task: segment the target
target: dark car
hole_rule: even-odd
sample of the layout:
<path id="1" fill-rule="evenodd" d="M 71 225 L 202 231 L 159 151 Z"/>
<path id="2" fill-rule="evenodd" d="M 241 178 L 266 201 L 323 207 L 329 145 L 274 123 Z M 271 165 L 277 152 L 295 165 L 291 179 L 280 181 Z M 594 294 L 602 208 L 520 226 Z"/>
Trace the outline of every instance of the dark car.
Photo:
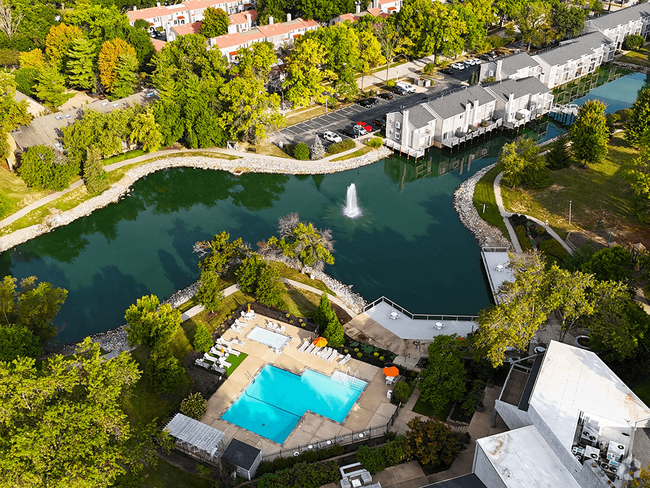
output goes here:
<path id="1" fill-rule="evenodd" d="M 401 96 L 408 94 L 408 92 L 402 88 L 398 86 L 396 86 L 392 88 L 392 92 Z"/>
<path id="2" fill-rule="evenodd" d="M 361 106 L 366 108 L 371 107 L 379 103 L 378 99 L 373 97 L 374 98 L 363 99 L 355 102 Z"/>
<path id="3" fill-rule="evenodd" d="M 356 138 L 359 136 L 358 132 L 356 132 L 351 128 L 345 128 L 339 131 L 339 132 L 351 138 Z"/>
<path id="4" fill-rule="evenodd" d="M 382 120 L 378 118 L 377 118 L 372 121 L 374 125 L 380 129 L 384 127 L 385 126 L 385 122 Z"/>
<path id="5" fill-rule="evenodd" d="M 393 94 L 389 92 L 385 92 L 378 95 L 380 97 L 387 100 L 391 100 L 393 98 Z"/>
<path id="6" fill-rule="evenodd" d="M 450 75 L 452 75 L 456 72 L 451 68 L 445 68 L 441 70 L 442 73 Z"/>

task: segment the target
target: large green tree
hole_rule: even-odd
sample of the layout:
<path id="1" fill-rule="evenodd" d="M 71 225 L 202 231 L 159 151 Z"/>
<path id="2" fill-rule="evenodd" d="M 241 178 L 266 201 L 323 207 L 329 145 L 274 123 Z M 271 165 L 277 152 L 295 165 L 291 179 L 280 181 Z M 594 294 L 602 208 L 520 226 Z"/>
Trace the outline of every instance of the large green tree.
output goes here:
<path id="1" fill-rule="evenodd" d="M 7 139 L 9 132 L 13 130 L 20 124 L 29 125 L 31 117 L 27 111 L 27 100 L 16 101 L 15 97 L 16 91 L 16 83 L 14 78 L 10 73 L 0 72 L 0 158 L 7 158 L 9 155 L 9 146 Z"/>
<path id="2" fill-rule="evenodd" d="M 451 465 L 460 452 L 466 448 L 466 441 L 462 434 L 452 431 L 450 427 L 446 424 L 433 419 L 423 420 L 419 417 L 416 417 L 408 423 L 409 429 L 406 434 L 406 443 L 405 448 L 408 456 L 412 456 L 425 466 L 432 467 L 444 465 L 446 466 Z"/>
<path id="3" fill-rule="evenodd" d="M 641 146 L 643 136 L 647 133 L 650 128 L 650 86 L 646 85 L 638 91 L 637 97 L 629 111 L 629 120 L 625 126 L 625 136 L 627 141 L 635 147 Z"/>
<path id="4" fill-rule="evenodd" d="M 84 37 L 79 37 L 72 42 L 67 52 L 67 56 L 68 60 L 66 64 L 69 84 L 73 87 L 76 87 L 85 90 L 89 90 L 95 88 L 95 70 L 94 66 L 95 50 L 93 43 Z"/>
<path id="5" fill-rule="evenodd" d="M 550 20 L 550 24 L 555 38 L 559 40 L 563 40 L 569 38 L 577 37 L 583 29 L 586 18 L 585 10 L 577 6 L 559 2 L 555 2 L 552 7 Z"/>
<path id="6" fill-rule="evenodd" d="M 145 109 L 138 112 L 135 116 L 131 123 L 131 131 L 129 137 L 132 142 L 141 145 L 143 150 L 147 152 L 153 152 L 159 149 L 163 144 L 163 137 L 157 124 L 156 124 L 154 108 L 149 104 Z"/>
<path id="7" fill-rule="evenodd" d="M 198 265 L 202 272 L 208 271 L 223 275 L 229 272 L 231 268 L 240 264 L 242 260 L 250 254 L 250 250 L 244 244 L 240 237 L 231 242 L 229 233 L 223 231 L 209 241 L 200 241 L 194 244 L 194 250 L 199 253 L 202 258 Z"/>
<path id="8" fill-rule="evenodd" d="M 208 7 L 204 12 L 204 17 L 201 23 L 199 33 L 207 38 L 215 37 L 227 34 L 230 23 L 230 19 L 227 13 L 223 9 L 211 7 Z"/>
<path id="9" fill-rule="evenodd" d="M 503 183 L 512 187 L 522 185 L 532 188 L 542 188 L 550 184 L 550 171 L 546 165 L 546 159 L 539 155 L 540 149 L 532 139 L 522 138 L 511 143 L 505 144 L 499 157 L 499 161 L 504 167 Z"/>
<path id="10" fill-rule="evenodd" d="M 523 4 L 515 17 L 515 22 L 521 33 L 522 41 L 528 44 L 528 50 L 534 44 L 540 46 L 546 44 L 549 40 L 551 25 L 551 5 L 541 0 L 535 0 Z"/>
<path id="11" fill-rule="evenodd" d="M 359 36 L 355 29 L 348 23 L 339 23 L 328 27 L 309 32 L 305 35 L 313 38 L 321 43 L 325 51 L 325 67 L 335 75 L 331 85 L 334 91 L 345 97 L 354 96 L 358 91 L 355 75 L 359 67 L 360 61 Z"/>
<path id="12" fill-rule="evenodd" d="M 294 48 L 287 58 L 286 67 L 287 78 L 283 83 L 283 88 L 287 89 L 285 98 L 292 103 L 294 108 L 308 107 L 312 102 L 323 103 L 326 99 L 324 82 L 333 76 L 332 72 L 324 68 L 324 62 L 326 55 L 325 48 L 318 40 L 302 35 L 296 42 Z"/>
<path id="13" fill-rule="evenodd" d="M 569 138 L 572 143 L 572 151 L 575 158 L 583 164 L 587 165 L 591 164 L 595 164 L 603 161 L 608 151 L 607 144 L 609 140 L 609 132 L 605 114 L 606 104 L 599 100 L 588 100 L 579 108 L 577 121 L 571 126 L 569 133 Z"/>
<path id="14" fill-rule="evenodd" d="M 110 187 L 107 174 L 102 164 L 100 151 L 94 147 L 89 147 L 87 150 L 87 154 L 83 169 L 84 182 L 86 186 L 88 193 L 92 195 L 99 195 Z"/>
<path id="15" fill-rule="evenodd" d="M 141 468 L 144 462 L 156 464 L 155 450 L 149 435 L 147 443 L 130 425 L 121 405 L 140 376 L 137 366 L 128 354 L 124 353 L 108 361 L 101 360 L 99 344 L 92 343 L 88 337 L 78 346 L 77 353 L 69 359 L 59 355 L 47 360 L 40 368 L 32 358 L 20 358 L 11 362 L 0 362 L 0 478 L 5 486 L 38 488 L 81 486 L 107 487 L 112 485 L 118 475 Z"/>
<path id="16" fill-rule="evenodd" d="M 286 288 L 280 276 L 278 271 L 275 267 L 267 265 L 262 267 L 257 281 L 256 294 L 258 301 L 262 304 L 266 306 L 284 309 L 286 306 L 282 296 L 286 293 Z"/>
<path id="17" fill-rule="evenodd" d="M 431 405 L 441 406 L 461 399 L 465 392 L 465 383 L 466 371 L 463 361 L 463 357 L 467 352 L 467 341 L 455 335 L 437 335 L 428 348 L 428 366 L 420 373 L 421 379 L 418 386 L 420 390 L 420 398 Z"/>
<path id="18" fill-rule="evenodd" d="M 127 51 L 119 55 L 117 64 L 115 68 L 115 82 L 112 89 L 112 97 L 118 99 L 127 97 L 133 94 L 138 82 L 137 71 L 139 64 L 135 52 Z"/>
<path id="19" fill-rule="evenodd" d="M 131 345 L 138 345 L 143 344 L 155 351 L 165 350 L 171 339 L 182 323 L 180 310 L 172 309 L 169 304 L 161 305 L 158 298 L 153 294 L 139 299 L 126 310 L 125 318 L 128 325 L 128 340 Z"/>
<path id="20" fill-rule="evenodd" d="M 36 89 L 36 96 L 45 103 L 45 105 L 54 110 L 58 109 L 62 105 L 74 95 L 66 93 L 65 80 L 56 68 L 51 67 L 47 67 L 39 72 L 38 83 Z"/>
<path id="21" fill-rule="evenodd" d="M 24 152 L 21 159 L 21 163 L 18 169 L 18 173 L 29 187 L 42 190 L 47 189 L 59 191 L 66 189 L 69 185 L 70 178 L 78 174 L 80 170 L 78 166 L 69 162 L 67 157 L 57 151 L 53 151 L 49 146 L 41 145 L 30 147 Z"/>
<path id="22" fill-rule="evenodd" d="M 210 271 L 205 271 L 201 273 L 200 280 L 200 285 L 195 298 L 208 310 L 212 312 L 217 311 L 224 298 L 223 292 L 221 291 L 222 283 L 217 273 Z"/>

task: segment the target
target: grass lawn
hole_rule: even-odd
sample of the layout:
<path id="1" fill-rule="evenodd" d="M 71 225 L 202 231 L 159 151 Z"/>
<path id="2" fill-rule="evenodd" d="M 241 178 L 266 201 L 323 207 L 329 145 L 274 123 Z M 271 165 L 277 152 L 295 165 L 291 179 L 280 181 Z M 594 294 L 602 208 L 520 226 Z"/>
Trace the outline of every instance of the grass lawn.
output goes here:
<path id="1" fill-rule="evenodd" d="M 234 356 L 236 355 L 230 354 L 228 357 L 228 361 L 231 365 L 230 367 L 226 369 L 226 374 L 228 378 L 237 368 L 244 360 L 247 356 L 247 354 L 243 353 L 242 353 L 238 356 Z"/>
<path id="2" fill-rule="evenodd" d="M 618 61 L 624 63 L 634 64 L 645 67 L 650 67 L 650 62 L 647 55 L 650 55 L 650 51 L 644 48 L 643 48 L 638 51 L 630 51 L 626 54 L 622 56 Z"/>
<path id="3" fill-rule="evenodd" d="M 419 398 L 413 407 L 412 411 L 419 414 L 432 418 L 436 419 L 443 422 L 447 419 L 453 405 L 453 401 L 447 404 L 437 408 L 430 405 Z"/>
<path id="4" fill-rule="evenodd" d="M 0 168 L 0 219 L 4 218 L 12 214 L 33 202 L 45 197 L 50 192 L 42 191 L 30 190 L 21 178 L 15 173 L 10 172 L 4 168 Z"/>
<path id="5" fill-rule="evenodd" d="M 367 146 L 361 148 L 354 152 L 331 160 L 334 162 L 337 161 L 341 161 L 361 156 L 370 152 L 374 149 L 372 148 Z"/>
<path id="6" fill-rule="evenodd" d="M 494 181 L 496 177 L 502 170 L 502 165 L 497 165 L 485 174 L 476 185 L 475 189 L 473 202 L 480 216 L 486 221 L 492 225 L 500 229 L 504 236 L 509 237 L 505 224 L 497 206 L 494 191 Z M 485 212 L 483 212 L 483 205 L 485 205 Z"/>
<path id="7" fill-rule="evenodd" d="M 257 150 L 253 153 L 250 154 L 253 156 L 256 154 L 261 155 L 265 155 L 279 157 L 287 159 L 295 159 L 287 154 L 281 149 L 274 144 L 270 142 L 266 141 L 267 142 L 260 142 L 253 146 Z"/>
<path id="8" fill-rule="evenodd" d="M 182 487 L 205 488 L 210 488 L 215 485 L 212 481 L 184 471 L 159 458 L 158 463 L 156 467 L 145 467 L 142 474 L 144 478 L 140 485 L 143 488 L 175 488 Z M 131 477 L 127 477 L 125 481 L 130 481 Z"/>
<path id="9" fill-rule="evenodd" d="M 145 155 L 147 153 L 141 149 L 137 149 L 119 154 L 102 160 L 102 165 L 105 166 L 115 163 Z"/>
<path id="10" fill-rule="evenodd" d="M 585 169 L 577 166 L 551 172 L 552 184 L 549 188 L 537 191 L 524 190 L 519 188 L 513 189 L 502 186 L 502 193 L 505 208 L 509 211 L 528 214 L 542 220 L 548 219 L 550 225 L 564 237 L 568 231 L 582 229 L 593 230 L 600 219 L 605 225 L 620 227 L 637 224 L 631 208 L 630 200 L 633 195 L 629 182 L 624 177 L 625 171 L 639 152 L 628 145 L 621 134 L 611 138 L 608 155 L 604 162 Z M 569 200 L 572 200 L 572 225 L 568 223 Z"/>
<path id="11" fill-rule="evenodd" d="M 271 262 L 270 265 L 276 268 L 282 277 L 296 281 L 313 287 L 319 289 L 332 295 L 337 295 L 321 281 L 312 279 L 306 274 L 278 262 Z"/>

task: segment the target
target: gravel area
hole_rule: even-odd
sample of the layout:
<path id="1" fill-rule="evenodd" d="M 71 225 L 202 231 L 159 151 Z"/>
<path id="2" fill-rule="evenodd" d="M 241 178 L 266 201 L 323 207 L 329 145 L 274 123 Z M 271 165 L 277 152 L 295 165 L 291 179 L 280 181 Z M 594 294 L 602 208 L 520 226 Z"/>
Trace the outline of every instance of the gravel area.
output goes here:
<path id="1" fill-rule="evenodd" d="M 476 183 L 490 170 L 497 164 L 495 163 L 480 170 L 463 182 L 455 192 L 453 204 L 456 211 L 463 225 L 471 231 L 481 247 L 490 246 L 512 248 L 510 241 L 504 237 L 499 229 L 491 225 L 481 218 L 473 203 L 473 199 Z"/>

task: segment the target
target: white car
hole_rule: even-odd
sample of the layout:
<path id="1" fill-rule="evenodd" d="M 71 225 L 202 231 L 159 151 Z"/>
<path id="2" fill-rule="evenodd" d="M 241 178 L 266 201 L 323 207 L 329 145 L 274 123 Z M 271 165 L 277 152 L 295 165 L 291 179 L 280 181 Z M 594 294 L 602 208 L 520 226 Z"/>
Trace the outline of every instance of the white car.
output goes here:
<path id="1" fill-rule="evenodd" d="M 453 63 L 450 65 L 453 69 L 460 70 L 464 70 L 466 66 L 464 64 L 460 63 Z"/>
<path id="2" fill-rule="evenodd" d="M 327 131 L 323 133 L 322 137 L 326 140 L 330 142 L 337 143 L 342 141 L 342 137 L 337 134 L 331 131 Z"/>
<path id="3" fill-rule="evenodd" d="M 366 129 L 359 125 L 355 125 L 352 130 L 360 135 L 358 136 L 362 136 L 367 134 L 368 133 L 366 130 Z"/>
<path id="4" fill-rule="evenodd" d="M 412 84 L 404 82 L 398 82 L 394 85 L 401 88 L 409 93 L 414 93 L 416 90 L 414 86 Z"/>
<path id="5" fill-rule="evenodd" d="M 469 59 L 462 62 L 468 67 L 473 66 L 474 64 L 473 60 Z"/>

